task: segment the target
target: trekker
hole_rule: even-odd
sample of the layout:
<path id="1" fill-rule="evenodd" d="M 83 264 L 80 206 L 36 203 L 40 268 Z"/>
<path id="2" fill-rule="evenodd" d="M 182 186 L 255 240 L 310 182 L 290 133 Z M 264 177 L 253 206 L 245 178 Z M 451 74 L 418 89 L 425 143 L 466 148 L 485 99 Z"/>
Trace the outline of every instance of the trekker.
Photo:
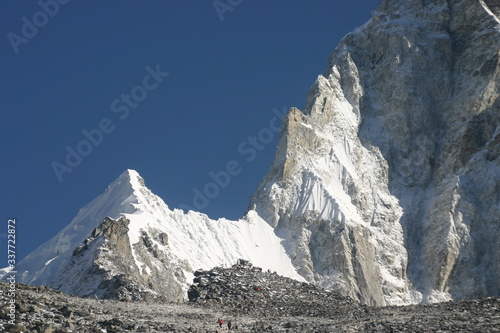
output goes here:
<path id="1" fill-rule="evenodd" d="M 228 330 L 231 330 L 231 326 L 232 326 L 230 319 L 227 323 Z"/>
<path id="2" fill-rule="evenodd" d="M 220 329 L 221 328 L 223 323 L 222 319 L 218 318 L 218 321 L 217 321 L 219 325 Z"/>

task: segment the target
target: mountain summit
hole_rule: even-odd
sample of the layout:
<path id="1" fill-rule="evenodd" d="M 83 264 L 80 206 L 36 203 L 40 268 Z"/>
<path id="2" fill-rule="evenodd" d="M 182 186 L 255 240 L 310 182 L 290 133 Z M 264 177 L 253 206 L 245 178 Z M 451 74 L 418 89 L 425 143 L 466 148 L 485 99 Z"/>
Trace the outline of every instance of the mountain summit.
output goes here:
<path id="1" fill-rule="evenodd" d="M 248 213 L 240 221 L 212 220 L 202 214 L 169 209 L 163 201 L 148 190 L 137 173 L 130 170 L 121 175 L 105 193 L 81 210 L 71 224 L 19 264 L 22 283 L 47 284 L 69 293 L 123 299 L 174 299 L 184 297 L 194 270 L 231 264 L 240 258 L 251 260 L 256 265 L 296 279 L 302 279 L 373 305 L 416 303 L 500 295 L 500 70 L 499 61 L 500 39 L 499 0 L 384 0 L 367 23 L 345 37 L 329 58 L 326 72 L 318 77 L 308 94 L 304 110 L 292 108 L 285 119 L 273 164 L 251 199 Z"/>
<path id="2" fill-rule="evenodd" d="M 26 257 L 17 265 L 17 269 L 21 277 L 21 283 L 43 285 L 50 283 L 60 269 L 69 259 L 73 250 L 88 237 L 104 218 L 108 216 L 116 218 L 123 214 L 134 213 L 137 209 L 135 205 L 139 203 L 139 199 L 143 185 L 143 181 L 135 170 L 127 170 L 118 177 L 113 183 L 109 185 L 105 192 L 86 206 L 82 208 L 72 222 L 50 240 L 42 245 Z"/>
<path id="3" fill-rule="evenodd" d="M 274 234 L 272 228 L 254 212 L 250 212 L 239 221 L 220 220 L 216 221 L 209 219 L 206 215 L 190 211 L 186 214 L 180 210 L 170 210 L 166 204 L 145 186 L 144 181 L 136 171 L 127 170 L 107 188 L 105 192 L 82 209 L 67 227 L 20 262 L 17 268 L 22 283 L 37 285 L 47 285 L 73 295 L 82 296 L 96 295 L 102 298 L 126 300 L 154 300 L 169 301 L 183 299 L 193 278 L 193 272 L 198 268 L 209 269 L 215 266 L 233 263 L 240 258 L 248 258 L 265 269 L 272 269 L 282 275 L 301 280 L 281 244 L 281 239 Z"/>

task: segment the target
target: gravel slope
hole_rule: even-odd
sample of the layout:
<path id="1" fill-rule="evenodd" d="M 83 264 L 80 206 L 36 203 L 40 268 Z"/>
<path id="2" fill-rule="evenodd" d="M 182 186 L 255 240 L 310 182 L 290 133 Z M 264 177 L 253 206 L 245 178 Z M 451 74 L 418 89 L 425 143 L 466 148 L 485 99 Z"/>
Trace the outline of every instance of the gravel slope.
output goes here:
<path id="1" fill-rule="evenodd" d="M 16 284 L 16 325 L 9 325 L 9 301 L 7 297 L 9 284 L 1 282 L 0 332 L 35 332 L 39 333 L 72 332 L 85 333 L 108 332 L 215 332 L 218 328 L 217 319 L 232 320 L 232 330 L 242 332 L 500 332 L 500 298 L 495 298 L 399 307 L 369 307 L 350 299 L 308 284 L 281 277 L 274 273 L 262 272 L 256 267 L 248 266 L 240 267 L 236 265 L 228 269 L 215 268 L 209 271 L 198 271 L 190 293 L 191 301 L 177 304 L 156 304 L 140 302 L 122 302 L 73 297 L 45 287 L 35 287 Z M 226 324 L 219 331 L 227 331 Z"/>

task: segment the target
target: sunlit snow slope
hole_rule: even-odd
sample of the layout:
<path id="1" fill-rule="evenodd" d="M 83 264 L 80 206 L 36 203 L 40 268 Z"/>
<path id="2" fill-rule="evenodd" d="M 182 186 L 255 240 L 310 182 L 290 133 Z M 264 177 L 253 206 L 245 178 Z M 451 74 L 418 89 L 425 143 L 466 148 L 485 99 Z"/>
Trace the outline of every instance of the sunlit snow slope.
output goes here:
<path id="1" fill-rule="evenodd" d="M 162 285 L 158 280 L 171 276 L 170 287 L 183 293 L 177 294 L 165 291 L 171 298 L 182 298 L 186 287 L 192 280 L 192 273 L 199 268 L 207 269 L 221 265 L 230 266 L 242 257 L 265 269 L 271 269 L 285 276 L 301 280 L 281 244 L 281 239 L 274 234 L 272 227 L 252 212 L 239 221 L 220 220 L 215 221 L 202 214 L 194 212 L 184 213 L 180 210 L 170 210 L 162 200 L 146 188 L 142 179 L 136 171 L 127 170 L 100 196 L 81 210 L 71 223 L 53 238 L 20 262 L 17 268 L 20 275 L 20 282 L 34 285 L 47 284 L 67 292 L 83 296 L 92 294 L 110 284 L 105 281 L 111 281 L 122 274 L 134 272 L 126 277 L 136 285 L 144 284 L 145 288 L 162 297 L 152 284 Z M 108 215 L 114 222 L 113 232 L 105 232 L 109 225 L 98 226 Z M 73 251 L 85 242 L 92 251 Z M 134 267 L 133 271 L 125 272 L 125 266 Z M 112 242 L 113 234 L 123 234 Z M 128 245 L 121 241 L 128 238 Z M 92 230 L 99 227 L 91 237 Z"/>

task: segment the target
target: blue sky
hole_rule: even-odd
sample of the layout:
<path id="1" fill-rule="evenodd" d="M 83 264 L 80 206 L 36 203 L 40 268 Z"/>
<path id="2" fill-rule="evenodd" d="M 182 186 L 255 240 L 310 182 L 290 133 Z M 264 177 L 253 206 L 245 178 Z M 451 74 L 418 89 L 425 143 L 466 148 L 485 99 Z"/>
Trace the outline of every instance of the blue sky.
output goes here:
<path id="1" fill-rule="evenodd" d="M 278 135 L 274 130 L 281 122 L 277 117 L 292 106 L 303 108 L 307 91 L 318 75 L 325 71 L 328 57 L 343 36 L 367 21 L 379 2 L 374 0 L 342 1 L 278 0 L 274 1 L 220 0 L 216 10 L 213 0 L 185 1 L 81 1 L 57 0 L 28 1 L 2 0 L 0 15 L 1 95 L 0 112 L 3 126 L 0 133 L 1 161 L 0 242 L 5 245 L 8 217 L 17 218 L 17 255 L 19 260 L 50 238 L 71 221 L 79 209 L 99 195 L 126 169 L 135 169 L 144 177 L 148 187 L 172 208 L 192 207 L 213 217 L 239 218 L 245 212 L 250 196 L 266 173 L 272 160 Z M 208 188 L 211 198 L 194 200 L 197 189 L 202 193 L 215 175 L 228 168 L 233 173 L 228 184 Z"/>

